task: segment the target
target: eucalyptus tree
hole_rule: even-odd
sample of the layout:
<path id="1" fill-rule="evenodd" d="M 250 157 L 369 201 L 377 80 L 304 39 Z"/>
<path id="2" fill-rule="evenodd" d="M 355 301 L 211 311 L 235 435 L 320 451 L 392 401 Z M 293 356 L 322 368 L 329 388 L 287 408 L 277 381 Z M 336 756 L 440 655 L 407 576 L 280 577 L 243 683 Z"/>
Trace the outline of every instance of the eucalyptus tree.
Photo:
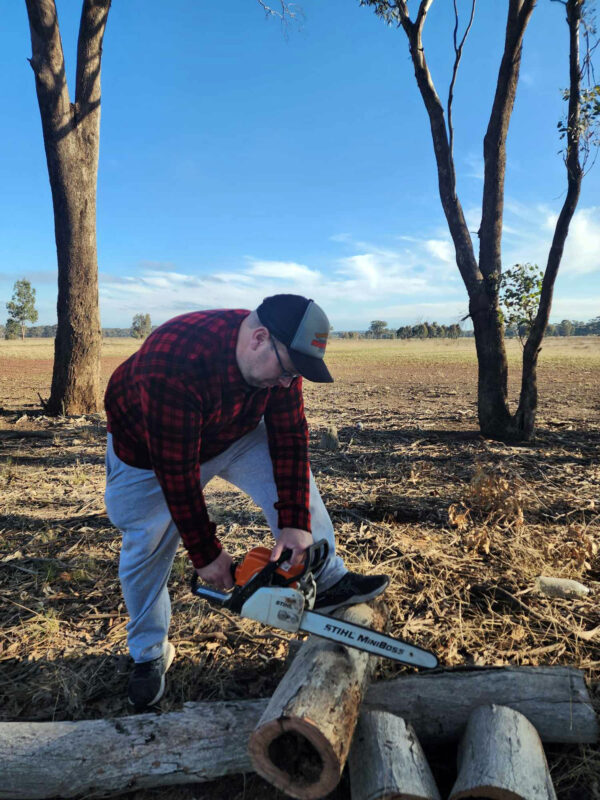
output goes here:
<path id="1" fill-rule="evenodd" d="M 30 63 L 34 73 L 53 205 L 58 268 L 57 329 L 51 392 L 46 408 L 49 413 L 82 413 L 98 411 L 101 405 L 100 388 L 100 364 L 101 332 L 99 308 L 96 232 L 96 191 L 99 146 L 101 93 L 100 88 L 102 45 L 111 0 L 84 0 L 78 36 L 74 103 L 70 96 L 55 0 L 26 0 L 32 48 Z"/>
<path id="2" fill-rule="evenodd" d="M 566 192 L 554 231 L 541 284 L 539 302 L 531 321 L 524 347 L 520 398 L 516 412 L 510 413 L 507 391 L 508 370 L 504 339 L 504 326 L 499 301 L 502 271 L 502 239 L 507 137 L 518 85 L 524 36 L 537 0 L 508 0 L 505 38 L 487 130 L 483 141 L 484 179 L 478 255 L 475 250 L 457 191 L 452 110 L 454 90 L 465 43 L 474 21 L 476 0 L 471 0 L 469 19 L 460 37 L 457 4 L 455 0 L 454 59 L 447 100 L 445 106 L 436 89 L 428 64 L 423 39 L 423 31 L 433 0 L 420 0 L 412 17 L 406 0 L 360 0 L 361 5 L 370 6 L 388 23 L 402 29 L 406 36 L 416 81 L 428 115 L 436 162 L 440 198 L 455 250 L 456 263 L 469 297 L 469 314 L 473 324 L 478 362 L 478 415 L 481 432 L 486 436 L 510 440 L 528 440 L 534 433 L 538 399 L 537 365 L 542 339 L 548 323 L 554 287 L 570 225 L 579 200 L 585 159 L 597 138 L 595 131 L 600 113 L 600 87 L 594 84 L 590 61 L 592 26 L 587 26 L 584 14 L 590 0 L 553 0 L 562 5 L 566 14 L 568 88 L 565 93 L 568 106 L 566 120 L 558 125 L 565 142 Z M 580 52 L 581 28 L 586 47 Z"/>

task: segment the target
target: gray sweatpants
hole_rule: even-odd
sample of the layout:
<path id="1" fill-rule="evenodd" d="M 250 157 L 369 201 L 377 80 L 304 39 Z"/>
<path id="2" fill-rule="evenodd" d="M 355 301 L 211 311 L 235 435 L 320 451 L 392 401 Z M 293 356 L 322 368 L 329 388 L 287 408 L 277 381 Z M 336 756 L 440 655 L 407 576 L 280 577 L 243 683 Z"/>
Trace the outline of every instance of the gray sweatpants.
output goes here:
<path id="1" fill-rule="evenodd" d="M 134 662 L 145 662 L 161 656 L 166 645 L 171 612 L 167 583 L 180 538 L 179 533 L 172 519 L 161 488 L 153 470 L 139 469 L 125 464 L 114 452 L 111 433 L 107 435 L 105 508 L 111 521 L 123 533 L 119 573 L 124 598 L 130 619 L 127 628 L 129 650 Z M 241 489 L 262 509 L 274 537 L 278 538 L 277 512 L 273 505 L 278 500 L 265 426 L 262 422 L 257 428 L 233 444 L 224 452 L 201 466 L 201 480 L 203 488 L 215 476 L 219 476 Z M 318 578 L 319 591 L 325 590 L 338 581 L 347 571 L 341 558 L 336 555 L 333 526 L 311 473 L 310 478 L 310 507 L 312 534 L 315 541 L 325 538 L 330 546 L 329 557 Z"/>

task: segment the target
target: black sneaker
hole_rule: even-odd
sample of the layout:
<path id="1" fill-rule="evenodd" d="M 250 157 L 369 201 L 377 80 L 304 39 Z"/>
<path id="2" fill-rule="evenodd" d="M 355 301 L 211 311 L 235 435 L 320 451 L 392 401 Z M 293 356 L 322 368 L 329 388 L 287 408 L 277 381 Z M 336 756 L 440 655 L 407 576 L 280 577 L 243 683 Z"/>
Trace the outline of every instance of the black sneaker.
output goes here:
<path id="1" fill-rule="evenodd" d="M 165 685 L 165 675 L 173 660 L 175 653 L 174 646 L 168 641 L 165 653 L 160 657 L 147 662 L 136 663 L 129 680 L 128 691 L 128 702 L 138 711 L 142 711 L 158 702 L 164 693 Z"/>
<path id="2" fill-rule="evenodd" d="M 369 576 L 348 572 L 338 582 L 328 589 L 316 595 L 314 610 L 325 613 L 340 607 L 368 601 L 383 593 L 389 584 L 389 577 L 385 575 L 377 575 Z"/>

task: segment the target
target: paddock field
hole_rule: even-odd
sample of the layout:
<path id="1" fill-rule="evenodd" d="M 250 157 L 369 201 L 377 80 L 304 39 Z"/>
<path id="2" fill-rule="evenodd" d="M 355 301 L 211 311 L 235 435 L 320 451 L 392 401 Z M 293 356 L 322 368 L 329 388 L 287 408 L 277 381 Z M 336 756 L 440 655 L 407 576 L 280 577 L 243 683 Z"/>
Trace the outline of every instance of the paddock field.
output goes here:
<path id="1" fill-rule="evenodd" d="M 331 340 L 327 358 L 336 383 L 305 386 L 313 470 L 336 527 L 340 550 L 351 569 L 388 572 L 393 580 L 386 596 L 392 633 L 434 650 L 444 665 L 572 665 L 584 669 L 595 704 L 600 707 L 600 337 L 547 339 L 539 359 L 539 424 L 533 441 L 516 447 L 481 438 L 476 419 L 476 360 L 473 340 Z M 0 718 L 4 720 L 84 719 L 129 714 L 125 699 L 128 662 L 125 638 L 126 619 L 117 581 L 119 535 L 107 520 L 102 499 L 105 422 L 103 414 L 51 419 L 43 415 L 39 400 L 49 395 L 53 350 L 51 340 L 0 341 L 0 624 Z M 256 624 L 224 616 L 201 606 L 188 592 L 188 561 L 182 550 L 177 556 L 171 580 L 173 615 L 171 637 L 177 652 L 160 710 L 176 710 L 186 701 L 262 697 L 272 693 L 284 670 L 288 636 L 274 637 Z M 269 536 L 260 512 L 232 486 L 215 479 L 206 492 L 211 513 L 225 547 L 237 557 Z M 547 747 L 559 800 L 589 800 L 600 797 L 600 756 L 596 747 Z M 193 787 L 131 792 L 128 800 L 253 800 L 284 797 L 253 776 L 237 776 Z M 536 593 L 535 580 L 540 574 L 576 578 L 591 589 L 582 600 L 549 599 Z M 108 339 L 103 344 L 102 381 L 140 344 L 136 340 Z M 453 781 L 455 752 L 431 754 L 443 796 Z M 520 344 L 508 342 L 511 399 L 515 401 L 519 387 Z M 404 669 L 386 661 L 379 668 L 378 678 L 394 677 Z M 335 426 L 340 448 L 328 449 L 324 432 Z M 345 779 L 331 798 L 349 797 Z"/>

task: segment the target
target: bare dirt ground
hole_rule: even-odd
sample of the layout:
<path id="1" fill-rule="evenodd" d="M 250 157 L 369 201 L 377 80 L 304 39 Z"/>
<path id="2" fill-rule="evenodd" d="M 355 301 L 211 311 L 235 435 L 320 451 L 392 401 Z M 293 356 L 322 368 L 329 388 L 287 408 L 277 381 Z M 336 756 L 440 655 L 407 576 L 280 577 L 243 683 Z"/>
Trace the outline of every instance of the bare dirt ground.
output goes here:
<path id="1" fill-rule="evenodd" d="M 584 669 L 594 700 L 600 706 L 600 510 L 600 339 L 550 340 L 543 350 L 539 373 L 540 409 L 537 437 L 525 446 L 511 446 L 480 438 L 476 422 L 476 371 L 473 342 L 332 342 L 328 360 L 337 382 L 330 386 L 308 385 L 305 391 L 313 470 L 336 527 L 340 550 L 352 570 L 389 572 L 393 580 L 387 594 L 392 633 L 435 651 L 443 665 L 564 664 Z M 2 632 L 0 643 L 0 718 L 4 720 L 58 720 L 118 716 L 130 713 L 125 701 L 128 663 L 125 635 L 126 616 L 117 581 L 119 536 L 106 517 L 102 498 L 105 417 L 46 418 L 37 395 L 48 396 L 52 355 L 48 342 L 0 343 L 0 587 Z M 182 550 L 177 557 L 171 580 L 173 615 L 171 637 L 177 652 L 160 710 L 177 709 L 186 701 L 270 696 L 283 674 L 288 642 L 253 623 L 210 611 L 190 595 L 188 561 Z M 214 480 L 206 495 L 226 549 L 240 557 L 252 546 L 269 540 L 264 521 L 256 506 L 226 483 Z M 600 755 L 595 747 L 552 747 L 547 752 L 560 800 L 600 799 Z M 131 792 L 130 800 L 284 797 L 255 776 L 238 777 L 162 792 Z M 539 574 L 576 578 L 591 588 L 588 598 L 577 600 L 550 599 L 535 592 L 535 579 Z M 108 342 L 103 361 L 103 380 L 136 346 L 133 342 Z M 444 789 L 452 780 L 452 752 L 437 756 L 436 772 Z M 512 395 L 518 390 L 518 345 L 511 343 Z M 341 448 L 328 450 L 322 433 L 335 425 Z M 379 678 L 393 677 L 404 669 L 389 662 L 381 666 Z M 345 781 L 332 797 L 349 797 Z"/>

